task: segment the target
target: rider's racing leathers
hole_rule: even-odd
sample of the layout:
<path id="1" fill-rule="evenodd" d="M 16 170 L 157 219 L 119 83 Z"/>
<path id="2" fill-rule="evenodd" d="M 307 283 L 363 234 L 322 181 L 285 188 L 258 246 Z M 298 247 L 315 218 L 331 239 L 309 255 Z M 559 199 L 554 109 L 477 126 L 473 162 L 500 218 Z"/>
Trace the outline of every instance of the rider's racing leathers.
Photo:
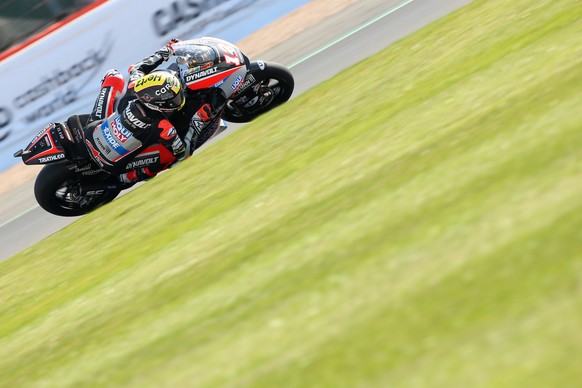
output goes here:
<path id="1" fill-rule="evenodd" d="M 184 145 L 173 126 L 164 114 L 147 108 L 136 98 L 130 98 L 114 112 L 115 99 L 123 90 L 125 84 L 122 76 L 116 70 L 110 70 L 103 79 L 101 91 L 90 116 L 89 123 L 85 129 L 85 141 L 89 154 L 102 170 L 119 175 L 118 179 L 123 183 L 132 183 L 153 177 L 160 171 L 166 169 L 179 160 L 183 159 L 185 155 Z M 131 161 L 136 154 L 148 147 L 148 166 L 133 165 Z M 130 166 L 136 167 L 129 172 L 120 174 Z"/>
<path id="2" fill-rule="evenodd" d="M 221 124 L 221 115 L 224 107 L 228 99 L 216 89 L 194 90 L 186 89 L 186 105 L 181 111 L 177 112 L 172 116 L 171 120 L 183 141 L 186 149 L 187 156 L 190 156 L 192 152 L 210 138 L 217 130 Z M 133 65 L 129 68 L 130 76 L 130 80 L 136 79 L 152 71 L 157 68 L 173 54 L 172 45 L 180 41 L 177 39 L 172 39 L 167 46 L 161 48 L 153 54 Z M 186 80 L 182 79 L 185 85 Z"/>

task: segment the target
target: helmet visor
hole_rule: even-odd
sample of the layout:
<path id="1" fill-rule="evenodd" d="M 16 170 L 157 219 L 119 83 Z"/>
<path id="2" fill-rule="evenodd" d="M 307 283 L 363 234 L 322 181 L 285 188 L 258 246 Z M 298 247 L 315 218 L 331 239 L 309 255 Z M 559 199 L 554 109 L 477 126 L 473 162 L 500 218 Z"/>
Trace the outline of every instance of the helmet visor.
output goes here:
<path id="1" fill-rule="evenodd" d="M 159 110 L 163 112 L 171 112 L 176 111 L 182 109 L 185 104 L 185 101 L 184 94 L 181 92 L 173 98 L 169 100 L 164 101 L 164 107 L 159 107 Z"/>

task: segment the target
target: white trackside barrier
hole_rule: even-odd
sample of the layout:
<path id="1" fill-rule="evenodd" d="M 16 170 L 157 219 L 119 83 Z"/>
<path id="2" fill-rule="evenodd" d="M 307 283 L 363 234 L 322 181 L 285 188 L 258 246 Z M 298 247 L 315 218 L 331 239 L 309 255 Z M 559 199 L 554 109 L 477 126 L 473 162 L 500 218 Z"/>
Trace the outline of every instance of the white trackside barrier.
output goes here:
<path id="1" fill-rule="evenodd" d="M 98 94 L 101 78 L 108 69 L 115 68 L 124 73 L 130 65 L 150 54 L 174 37 L 185 39 L 200 36 L 214 36 L 235 42 L 272 21 L 308 2 L 308 0 L 174 0 L 170 1 L 148 0 L 110 0 L 110 1 L 57 30 L 0 63 L 0 77 L 2 88 L 0 95 L 0 172 L 19 162 L 12 155 L 17 149 L 22 148 L 49 122 L 63 121 L 72 114 L 89 113 Z"/>

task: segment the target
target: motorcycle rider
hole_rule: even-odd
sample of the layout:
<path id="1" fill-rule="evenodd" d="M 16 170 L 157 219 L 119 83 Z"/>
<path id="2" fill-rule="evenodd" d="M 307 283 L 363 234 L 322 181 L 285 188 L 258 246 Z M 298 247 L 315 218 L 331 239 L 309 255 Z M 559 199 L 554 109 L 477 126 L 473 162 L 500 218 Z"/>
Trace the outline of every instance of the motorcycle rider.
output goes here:
<path id="1" fill-rule="evenodd" d="M 125 83 L 122 75 L 114 70 L 109 70 L 102 81 L 102 88 L 89 119 L 89 124 L 85 129 L 85 142 L 91 158 L 98 164 L 101 169 L 112 174 L 119 174 L 118 179 L 121 183 L 130 185 L 142 180 L 149 179 L 186 156 L 184 145 L 176 130 L 168 118 L 183 108 L 186 102 L 182 83 L 176 75 L 167 71 L 159 71 L 133 78 L 129 85 L 123 105 L 120 104 L 115 112 L 113 111 L 116 99 L 123 90 Z M 126 173 L 120 173 L 131 159 L 140 151 L 155 144 L 159 144 L 163 147 L 152 149 L 152 160 L 157 161 L 145 167 L 139 168 Z"/>
<path id="2" fill-rule="evenodd" d="M 222 124 L 221 116 L 227 100 L 236 91 L 227 89 L 228 95 L 221 89 L 208 86 L 201 88 L 189 86 L 193 83 L 188 79 L 195 71 L 204 71 L 205 68 L 212 69 L 220 60 L 216 61 L 217 52 L 209 46 L 219 46 L 231 55 L 224 55 L 227 62 L 231 60 L 236 65 L 249 67 L 249 59 L 235 46 L 228 42 L 213 38 L 203 38 L 184 41 L 174 38 L 168 44 L 129 68 L 130 81 L 149 73 L 172 58 L 172 62 L 168 68 L 176 72 L 186 87 L 186 108 L 174 115 L 171 120 L 184 142 L 188 156 L 214 134 Z"/>
<path id="3" fill-rule="evenodd" d="M 102 88 L 89 120 L 102 120 L 109 115 L 117 103 L 117 111 L 121 114 L 131 107 L 132 115 L 124 114 L 134 119 L 138 117 L 141 122 L 146 123 L 149 115 L 153 114 L 152 118 L 157 119 L 159 109 L 149 106 L 147 99 L 152 97 L 134 87 L 151 74 L 159 72 L 156 68 L 174 56 L 174 62 L 164 72 L 173 74 L 181 83 L 185 99 L 179 108 L 162 111 L 173 127 L 172 137 L 163 144 L 172 143 L 172 149 L 178 161 L 189 156 L 218 130 L 222 123 L 221 115 L 228 98 L 235 92 L 237 88 L 188 87 L 188 80 L 192 78 L 191 73 L 207 68 L 213 70 L 212 66 L 220 61 L 215 50 L 209 46 L 218 44 L 226 54 L 223 53 L 225 60 L 233 66 L 244 68 L 245 75 L 250 61 L 236 46 L 215 38 L 202 38 L 198 40 L 181 41 L 177 39 L 170 40 L 167 45 L 129 68 L 130 80 L 127 90 L 123 93 L 125 82 L 123 77 L 117 70 L 109 70 L 102 82 Z M 144 168 L 120 175 L 119 180 L 125 183 L 131 183 L 151 177 L 173 163 L 167 163 L 155 170 Z M 100 160 L 103 169 L 113 170 L 104 160 Z M 135 105 L 149 108 L 149 110 L 136 111 Z M 126 119 L 124 124 L 131 126 L 135 124 Z M 138 131 L 138 128 L 132 128 L 131 132 Z M 176 155 L 178 146 L 182 147 Z M 92 152 L 96 151 L 94 143 Z"/>

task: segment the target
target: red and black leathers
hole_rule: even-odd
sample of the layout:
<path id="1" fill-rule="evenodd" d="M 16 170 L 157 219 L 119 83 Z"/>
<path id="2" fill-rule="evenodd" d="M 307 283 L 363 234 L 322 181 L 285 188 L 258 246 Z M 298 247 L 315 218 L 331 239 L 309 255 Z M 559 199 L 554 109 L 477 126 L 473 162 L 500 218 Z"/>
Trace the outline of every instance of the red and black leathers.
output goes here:
<path id="1" fill-rule="evenodd" d="M 89 119 L 89 122 L 100 120 L 110 116 L 113 112 L 116 100 L 124 90 L 125 86 L 125 81 L 123 76 L 116 70 L 112 69 L 107 72 L 101 82 L 101 89 Z"/>
<path id="2" fill-rule="evenodd" d="M 174 113 L 170 119 L 178 132 L 179 136 L 183 139 L 186 150 L 186 156 L 190 156 L 194 150 L 200 146 L 212 136 L 220 126 L 220 116 L 226 103 L 227 99 L 221 94 L 220 90 L 208 88 L 204 90 L 199 90 L 193 91 L 186 88 L 186 103 L 183 109 Z M 134 80 L 153 71 L 172 55 L 172 44 L 178 42 L 178 39 L 173 39 L 164 47 L 129 68 L 130 76 L 130 80 Z M 120 104 L 123 105 L 125 99 L 130 98 L 128 95 L 122 99 Z"/>
<path id="3" fill-rule="evenodd" d="M 146 179 L 155 176 L 158 172 L 167 168 L 178 160 L 184 158 L 185 152 L 184 145 L 173 126 L 164 114 L 148 109 L 137 99 L 125 101 L 124 106 L 105 119 L 98 120 L 90 123 L 85 130 L 86 144 L 90 155 L 93 159 L 103 170 L 113 174 L 120 174 L 127 170 L 131 172 L 120 176 L 120 180 L 125 183 Z M 98 117 L 111 107 L 107 104 L 96 104 L 91 117 Z M 140 152 L 140 160 L 133 159 Z M 103 82 L 103 87 L 107 89 L 107 82 Z M 145 148 L 148 152 L 144 153 Z"/>

